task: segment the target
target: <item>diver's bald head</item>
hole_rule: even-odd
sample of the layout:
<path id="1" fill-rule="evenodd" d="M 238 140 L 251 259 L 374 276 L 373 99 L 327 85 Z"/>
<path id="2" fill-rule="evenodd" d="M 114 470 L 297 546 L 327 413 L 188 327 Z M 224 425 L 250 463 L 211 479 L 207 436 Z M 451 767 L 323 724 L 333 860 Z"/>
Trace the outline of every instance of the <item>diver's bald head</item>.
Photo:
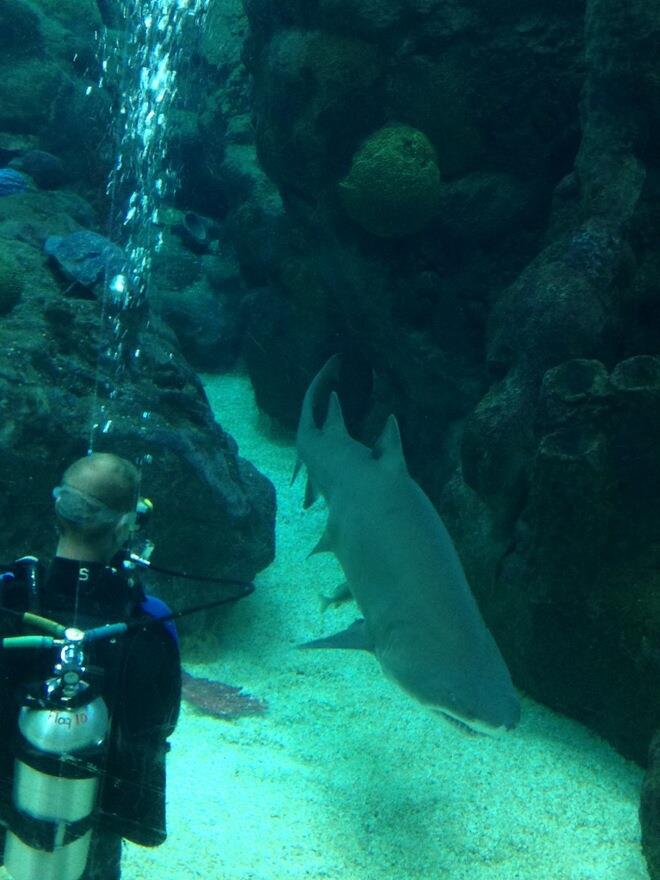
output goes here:
<path id="1" fill-rule="evenodd" d="M 57 556 L 79 560 L 109 562 L 126 541 L 135 522 L 135 514 L 139 485 L 139 473 L 132 463 L 116 455 L 108 453 L 94 453 L 76 461 L 65 471 L 60 485 L 54 489 L 56 527 L 59 534 Z"/>
<path id="2" fill-rule="evenodd" d="M 134 510 L 137 499 L 139 484 L 139 474 L 137 468 L 129 461 L 111 453 L 93 453 L 74 462 L 65 472 L 62 478 L 62 484 L 100 502 L 111 510 L 121 514 Z"/>

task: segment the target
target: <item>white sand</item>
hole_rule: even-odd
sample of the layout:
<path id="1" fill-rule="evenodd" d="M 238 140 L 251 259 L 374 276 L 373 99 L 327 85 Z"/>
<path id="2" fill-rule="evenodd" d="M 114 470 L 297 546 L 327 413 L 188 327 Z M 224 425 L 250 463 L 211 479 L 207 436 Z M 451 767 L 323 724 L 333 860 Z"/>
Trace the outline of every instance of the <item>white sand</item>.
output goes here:
<path id="1" fill-rule="evenodd" d="M 302 511 L 303 480 L 289 488 L 294 455 L 289 441 L 270 438 L 256 409 L 246 377 L 208 377 L 207 390 L 220 423 L 237 439 L 242 453 L 272 480 L 278 492 L 277 559 L 257 580 L 257 592 L 231 610 L 219 640 L 217 664 L 189 667 L 189 671 L 240 686 L 269 702 L 268 715 L 228 723 L 201 716 L 184 705 L 169 764 L 169 840 L 157 850 L 127 847 L 124 876 L 129 880 L 148 878 L 240 880 L 524 880 L 649 880 L 639 846 L 637 811 L 641 772 L 586 729 L 526 700 L 519 729 L 501 738 L 467 737 L 428 714 L 384 679 L 376 662 L 366 654 L 334 651 L 297 651 L 296 644 L 345 627 L 357 615 L 351 607 L 319 613 L 318 589 L 330 589 L 341 576 L 333 556 L 305 558 L 324 526 L 324 510 Z"/>

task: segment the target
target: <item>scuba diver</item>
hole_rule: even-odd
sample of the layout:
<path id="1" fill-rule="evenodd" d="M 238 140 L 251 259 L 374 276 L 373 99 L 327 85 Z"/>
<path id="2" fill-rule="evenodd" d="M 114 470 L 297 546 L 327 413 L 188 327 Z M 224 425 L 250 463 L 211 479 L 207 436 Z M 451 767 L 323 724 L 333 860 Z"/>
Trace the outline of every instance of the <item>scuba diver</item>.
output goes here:
<path id="1" fill-rule="evenodd" d="M 121 875 L 122 837 L 143 846 L 157 846 L 165 840 L 165 758 L 179 713 L 181 694 L 181 666 L 176 631 L 171 620 L 160 620 L 170 611 L 161 601 L 145 595 L 122 550 L 138 525 L 139 471 L 128 461 L 110 453 L 93 453 L 72 463 L 53 492 L 58 539 L 55 556 L 48 567 L 27 556 L 0 570 L 0 634 L 3 648 L 0 652 L 0 824 L 0 862 L 16 880 L 117 880 Z M 50 626 L 55 638 L 25 637 L 25 624 L 35 627 L 41 622 Z M 111 638 L 120 625 L 123 632 Z"/>

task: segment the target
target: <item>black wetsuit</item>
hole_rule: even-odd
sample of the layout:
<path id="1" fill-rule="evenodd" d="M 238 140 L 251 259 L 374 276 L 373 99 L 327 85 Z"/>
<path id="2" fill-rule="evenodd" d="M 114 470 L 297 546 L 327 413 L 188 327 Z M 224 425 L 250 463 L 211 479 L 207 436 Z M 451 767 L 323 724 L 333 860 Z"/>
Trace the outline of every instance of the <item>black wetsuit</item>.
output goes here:
<path id="1" fill-rule="evenodd" d="M 179 713 L 181 683 L 179 650 L 170 625 L 160 623 L 144 628 L 137 628 L 114 640 L 102 640 L 91 644 L 86 655 L 87 667 L 103 670 L 98 686 L 111 714 L 110 734 L 104 759 L 96 827 L 84 880 L 116 880 L 120 877 L 121 837 L 146 846 L 157 846 L 165 840 L 165 753 Z M 85 629 L 98 624 L 148 618 L 141 607 L 145 597 L 142 589 L 119 569 L 99 563 L 83 563 L 56 557 L 38 579 L 38 591 L 30 591 L 27 567 L 17 563 L 0 571 L 14 571 L 15 579 L 2 586 L 0 605 L 22 611 L 31 610 L 64 624 Z M 56 651 L 31 649 L 16 651 L 0 651 L 0 822 L 10 823 L 12 814 L 13 744 L 16 740 L 19 704 L 16 696 L 21 686 L 51 678 Z M 21 634 L 16 618 L 0 611 L 0 636 Z M 0 865 L 4 846 L 4 827 L 0 832 Z"/>

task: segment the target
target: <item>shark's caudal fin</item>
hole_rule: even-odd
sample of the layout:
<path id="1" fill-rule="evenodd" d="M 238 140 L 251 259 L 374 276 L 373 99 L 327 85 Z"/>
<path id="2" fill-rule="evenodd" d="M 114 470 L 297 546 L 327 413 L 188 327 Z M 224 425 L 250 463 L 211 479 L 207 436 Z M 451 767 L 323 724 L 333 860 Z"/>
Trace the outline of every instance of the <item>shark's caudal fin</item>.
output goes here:
<path id="1" fill-rule="evenodd" d="M 323 417 L 319 415 L 318 409 L 325 401 L 331 388 L 337 381 L 341 364 L 341 357 L 337 354 L 330 358 L 310 383 L 304 397 L 298 428 L 298 434 L 308 432 L 319 428 L 323 421 Z"/>

